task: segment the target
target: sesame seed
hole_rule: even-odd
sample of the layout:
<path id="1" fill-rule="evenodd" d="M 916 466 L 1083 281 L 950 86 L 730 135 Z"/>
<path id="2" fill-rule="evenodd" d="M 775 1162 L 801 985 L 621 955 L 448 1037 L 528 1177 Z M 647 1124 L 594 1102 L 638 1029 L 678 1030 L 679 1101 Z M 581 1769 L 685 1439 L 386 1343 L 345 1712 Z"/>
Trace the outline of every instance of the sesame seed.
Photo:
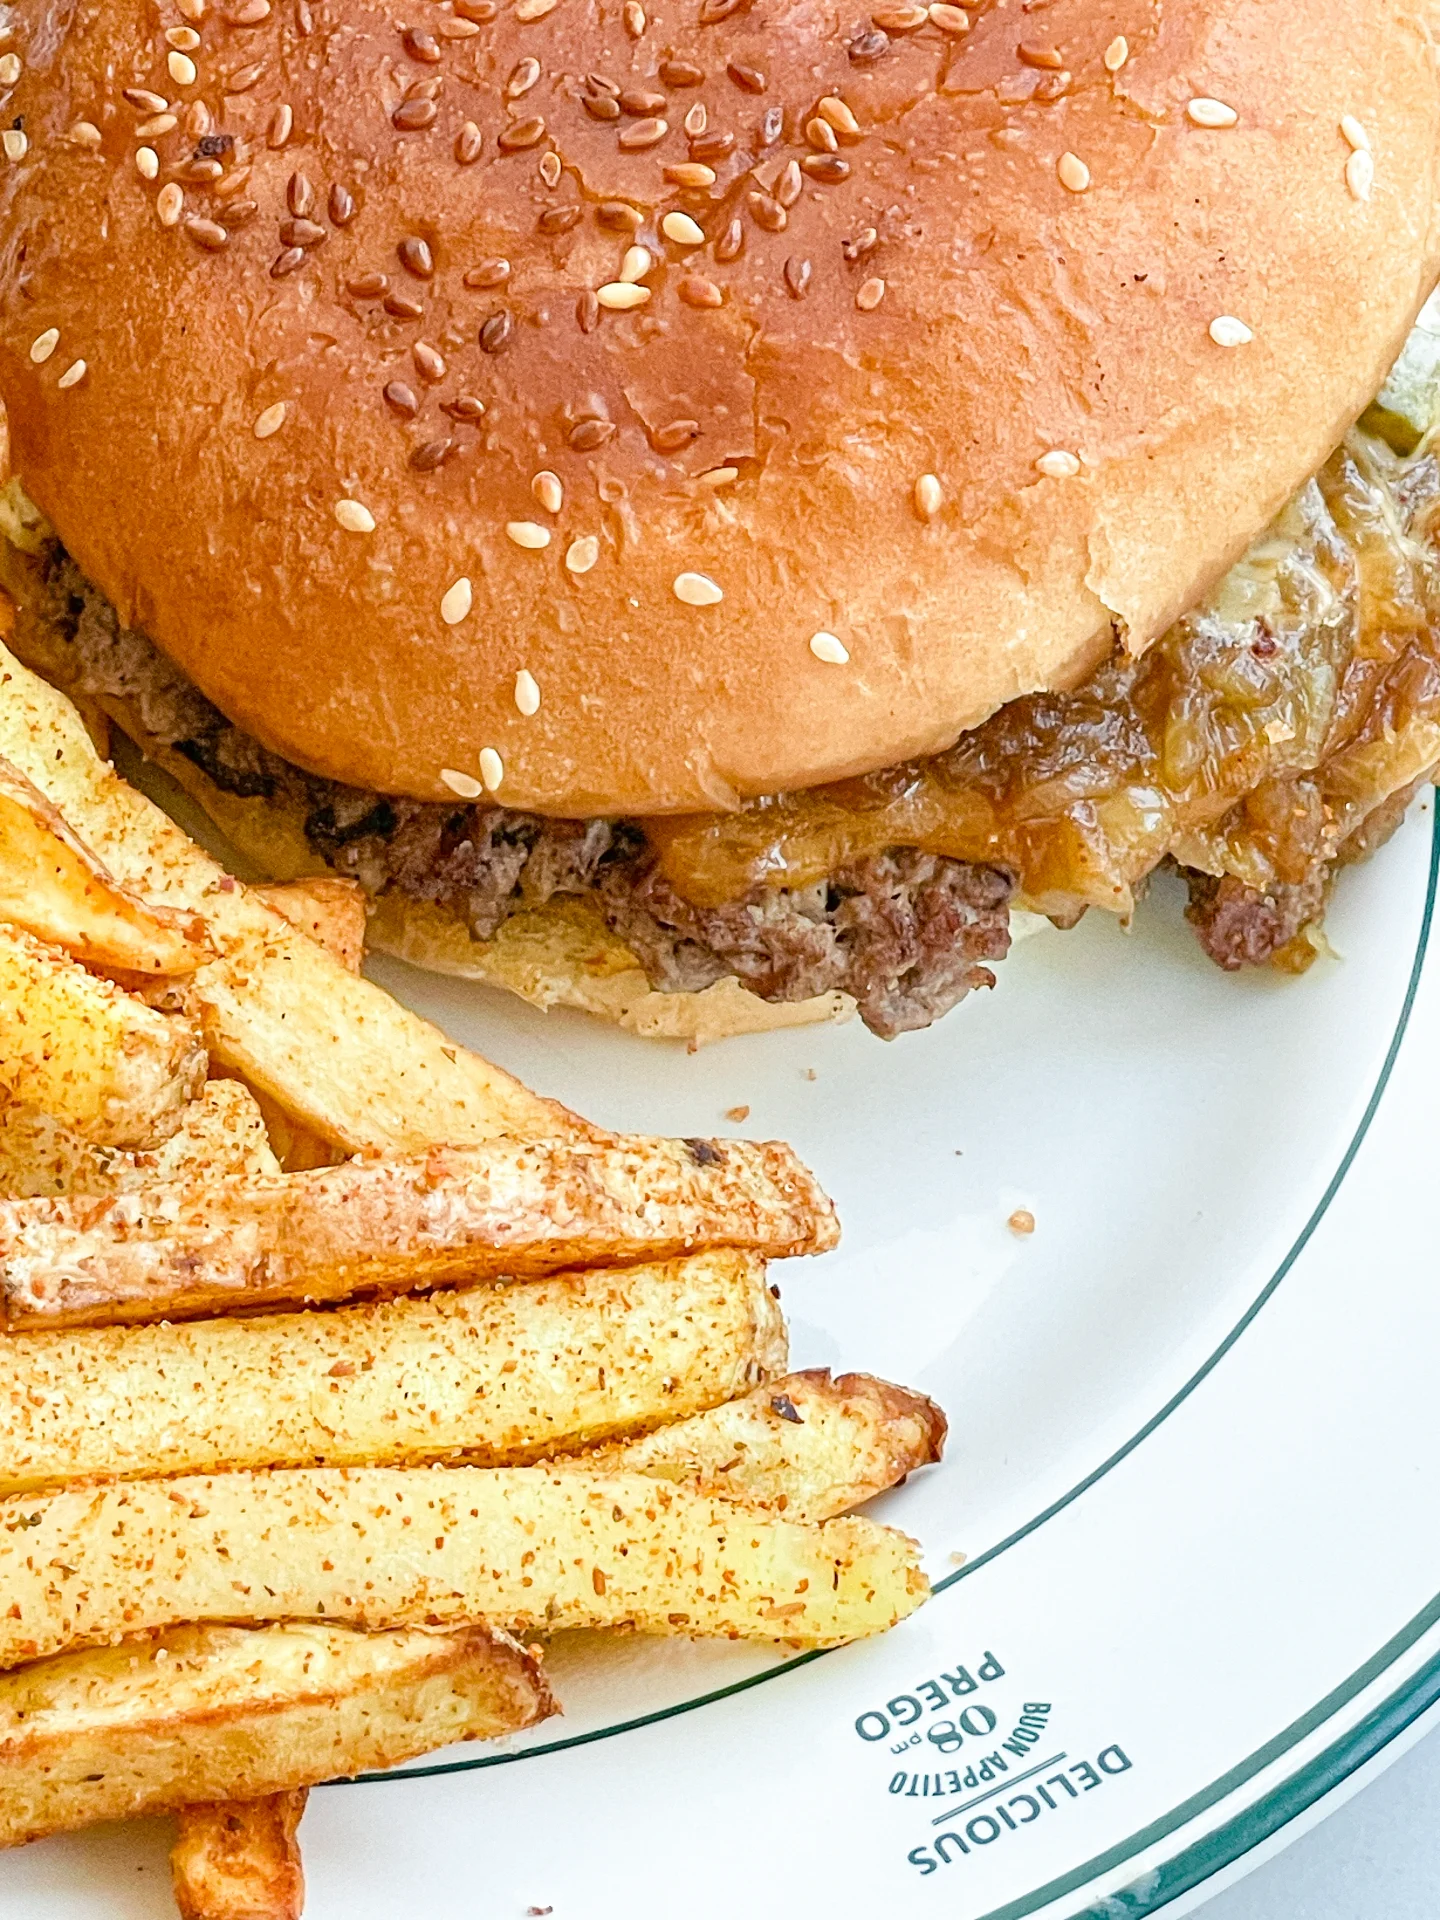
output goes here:
<path id="1" fill-rule="evenodd" d="M 625 151 L 639 151 L 655 145 L 665 138 L 669 130 L 667 121 L 661 117 L 651 117 L 635 121 L 618 135 L 618 146 Z"/>
<path id="2" fill-rule="evenodd" d="M 694 607 L 707 607 L 719 603 L 723 598 L 723 591 L 713 579 L 701 573 L 686 571 L 676 576 L 673 585 L 674 594 L 682 603 Z"/>
<path id="3" fill-rule="evenodd" d="M 468 800 L 478 799 L 484 790 L 480 781 L 469 775 L 454 769 L 442 768 L 439 777 L 442 783 L 459 797 Z"/>
<path id="4" fill-rule="evenodd" d="M 0 57 L 0 84 L 11 86 L 17 81 L 22 70 L 22 62 L 18 55 L 12 52 Z"/>
<path id="5" fill-rule="evenodd" d="M 558 514 L 563 506 L 564 490 L 560 477 L 550 470 L 541 470 L 533 476 L 531 484 L 532 493 L 540 505 L 549 513 Z"/>
<path id="6" fill-rule="evenodd" d="M 499 753 L 491 747 L 484 747 L 478 757 L 480 776 L 486 791 L 493 793 L 501 786 L 504 778 L 504 763 Z"/>
<path id="7" fill-rule="evenodd" d="M 1353 198 L 1361 202 L 1368 202 L 1372 196 L 1375 174 L 1375 164 L 1372 154 L 1361 147 L 1350 154 L 1345 170 L 1346 183 Z"/>
<path id="8" fill-rule="evenodd" d="M 943 491 L 938 477 L 932 473 L 924 473 L 916 480 L 913 490 L 913 499 L 916 510 L 923 519 L 930 520 L 939 510 L 943 501 Z"/>
<path id="9" fill-rule="evenodd" d="M 1077 477 L 1081 470 L 1081 462 L 1074 453 L 1066 450 L 1052 450 L 1041 456 L 1036 463 L 1038 470 L 1047 477 L 1061 479 Z"/>
<path id="10" fill-rule="evenodd" d="M 28 138 L 23 130 L 16 128 L 5 129 L 0 140 L 6 158 L 14 163 L 24 158 L 29 146 Z"/>
<path id="11" fill-rule="evenodd" d="M 282 149 L 287 142 L 293 127 L 293 110 L 287 102 L 277 107 L 271 120 L 267 136 L 267 143 L 271 149 Z"/>
<path id="12" fill-rule="evenodd" d="M 562 176 L 563 166 L 560 155 L 551 149 L 542 155 L 539 165 L 539 173 L 545 185 L 552 189 L 558 185 Z M 580 208 L 568 208 L 563 210 L 567 215 L 574 214 L 573 224 L 579 220 Z"/>
<path id="13" fill-rule="evenodd" d="M 686 113 L 683 123 L 684 131 L 692 137 L 705 133 L 708 123 L 707 110 L 703 102 L 697 102 Z"/>
<path id="14" fill-rule="evenodd" d="M 334 505 L 334 517 L 343 530 L 354 533 L 369 533 L 374 531 L 376 523 L 371 511 L 356 499 L 342 498 Z"/>
<path id="15" fill-rule="evenodd" d="M 739 469 L 733 466 L 721 466 L 707 470 L 696 477 L 699 484 L 711 489 L 718 489 L 733 483 L 739 476 Z"/>
<path id="16" fill-rule="evenodd" d="M 32 341 L 29 351 L 30 360 L 37 365 L 45 363 L 55 351 L 60 337 L 58 328 L 52 327 L 42 332 Z"/>
<path id="17" fill-rule="evenodd" d="M 459 164 L 468 166 L 478 159 L 483 146 L 483 136 L 478 126 L 472 121 L 467 120 L 456 135 L 454 150 L 456 159 Z"/>
<path id="18" fill-rule="evenodd" d="M 545 122 L 542 116 L 534 115 L 509 122 L 497 137 L 497 145 L 505 152 L 528 150 L 538 144 L 545 134 Z"/>
<path id="19" fill-rule="evenodd" d="M 428 473 L 436 471 L 452 457 L 455 451 L 455 440 L 449 436 L 423 442 L 414 448 L 410 454 L 408 463 L 412 470 Z"/>
<path id="20" fill-rule="evenodd" d="M 1087 191 L 1091 183 L 1091 172 L 1085 162 L 1076 154 L 1067 150 L 1060 157 L 1057 163 L 1057 173 L 1061 183 L 1068 191 L 1079 194 Z"/>
<path id="21" fill-rule="evenodd" d="M 417 236 L 407 236 L 397 244 L 397 255 L 402 265 L 414 278 L 428 280 L 434 276 L 434 262 L 432 253 L 427 241 Z M 295 213 L 304 212 L 302 208 L 294 208 Z"/>
<path id="22" fill-rule="evenodd" d="M 706 237 L 703 228 L 689 215 L 673 210 L 664 216 L 661 225 L 663 234 L 675 244 L 688 247 L 704 245 Z"/>
<path id="23" fill-rule="evenodd" d="M 835 96 L 825 96 L 818 102 L 817 114 L 838 133 L 858 137 L 861 131 L 859 123 L 850 107 L 842 100 Z"/>
<path id="24" fill-rule="evenodd" d="M 621 283 L 630 284 L 638 283 L 651 269 L 653 263 L 648 250 L 642 246 L 633 245 L 626 250 L 618 276 Z"/>
<path id="25" fill-rule="evenodd" d="M 455 580 L 442 596 L 440 603 L 440 612 L 443 622 L 450 626 L 458 625 L 469 615 L 473 604 L 472 583 L 468 577 L 462 576 Z"/>
<path id="26" fill-rule="evenodd" d="M 74 123 L 68 130 L 67 139 L 73 144 L 91 149 L 98 148 L 102 141 L 100 130 L 90 122 L 82 120 Z"/>
<path id="27" fill-rule="evenodd" d="M 205 12 L 205 0 L 176 0 L 177 11 L 186 19 L 197 24 L 202 20 Z"/>
<path id="28" fill-rule="evenodd" d="M 596 417 L 587 417 L 577 421 L 570 429 L 566 439 L 571 448 L 580 452 L 590 452 L 607 443 L 615 434 L 615 425 L 607 419 Z"/>
<path id="29" fill-rule="evenodd" d="M 173 27 L 166 30 L 164 37 L 168 46 L 182 52 L 194 52 L 201 44 L 200 37 L 193 28 L 188 27 Z"/>
<path id="30" fill-rule="evenodd" d="M 167 69 L 172 79 L 178 86 L 188 87 L 194 84 L 197 76 L 196 64 L 185 52 L 171 49 L 167 57 Z"/>
<path id="31" fill-rule="evenodd" d="M 463 277 L 463 284 L 470 289 L 489 289 L 504 284 L 509 277 L 511 270 L 509 261 L 499 256 L 482 262 L 467 271 Z"/>
<path id="32" fill-rule="evenodd" d="M 402 44 L 410 57 L 424 64 L 438 64 L 441 59 L 441 50 L 434 36 L 424 30 L 411 27 L 405 30 L 402 36 Z"/>
<path id="33" fill-rule="evenodd" d="M 569 572 L 576 575 L 588 573 L 598 562 L 600 547 L 598 537 L 592 535 L 580 536 L 572 542 L 566 551 L 564 564 Z"/>
<path id="34" fill-rule="evenodd" d="M 647 22 L 645 10 L 638 0 L 626 0 L 623 15 L 625 28 L 630 37 L 637 39 L 643 36 Z"/>
<path id="35" fill-rule="evenodd" d="M 57 384 L 58 389 L 67 390 L 79 384 L 85 377 L 87 370 L 87 363 L 82 357 L 73 362 L 59 378 Z"/>
<path id="36" fill-rule="evenodd" d="M 1008 1218 L 1007 1225 L 1011 1232 L 1018 1237 L 1025 1237 L 1034 1233 L 1036 1225 L 1034 1214 L 1029 1209 L 1015 1209 Z"/>
<path id="37" fill-rule="evenodd" d="M 961 7 L 944 3 L 944 0 L 937 0 L 937 4 L 930 5 L 927 10 L 930 22 L 944 32 L 956 35 L 969 31 L 970 19 Z"/>
<path id="38" fill-rule="evenodd" d="M 159 157 L 155 150 L 148 146 L 141 146 L 136 151 L 135 162 L 138 173 L 144 180 L 152 180 L 157 177 L 159 169 Z"/>
<path id="39" fill-rule="evenodd" d="M 848 650 L 835 634 L 824 631 L 817 631 L 809 641 L 809 650 L 816 659 L 827 664 L 843 665 L 848 663 L 850 656 Z"/>
<path id="40" fill-rule="evenodd" d="M 683 303 L 695 308 L 716 308 L 723 304 L 723 290 L 712 280 L 700 275 L 687 275 L 680 282 L 677 289 L 678 296 Z"/>
<path id="41" fill-rule="evenodd" d="M 273 436 L 283 425 L 287 415 L 287 402 L 279 401 L 267 407 L 257 416 L 252 429 L 255 439 L 263 440 Z"/>
<path id="42" fill-rule="evenodd" d="M 1340 122 L 1340 130 L 1344 138 L 1354 151 L 1369 151 L 1371 143 L 1365 127 L 1354 115 L 1346 114 Z"/>
<path id="43" fill-rule="evenodd" d="M 143 140 L 151 140 L 173 131 L 178 124 L 178 116 L 168 111 L 157 115 L 138 126 L 136 130 L 137 137 Z"/>
<path id="44" fill-rule="evenodd" d="M 222 225 L 204 218 L 192 217 L 186 223 L 185 231 L 194 244 L 203 250 L 213 252 L 221 251 L 227 244 L 229 237 L 228 230 Z"/>
<path id="45" fill-rule="evenodd" d="M 1186 109 L 1188 118 L 1197 126 L 1210 129 L 1227 129 L 1235 126 L 1239 118 L 1238 112 L 1226 103 L 1207 97 L 1198 97 L 1190 100 Z"/>
<path id="46" fill-rule="evenodd" d="M 507 97 L 518 98 L 533 87 L 539 80 L 541 73 L 540 61 L 532 56 L 527 56 L 514 67 L 506 83 L 505 90 Z"/>
<path id="47" fill-rule="evenodd" d="M 156 200 L 156 213 L 162 225 L 172 227 L 178 223 L 184 206 L 183 191 L 177 183 L 171 181 L 161 188 Z"/>
<path id="48" fill-rule="evenodd" d="M 148 115 L 155 115 L 167 111 L 169 103 L 164 97 L 148 89 L 131 87 L 123 89 L 123 97 L 127 103 Z"/>
<path id="49" fill-rule="evenodd" d="M 1108 46 L 1103 57 L 1104 66 L 1112 74 L 1117 73 L 1124 67 L 1129 57 L 1129 44 L 1125 36 L 1119 35 Z"/>
<path id="50" fill-rule="evenodd" d="M 1250 343 L 1254 337 L 1253 330 L 1243 321 L 1233 316 L 1219 316 L 1210 323 L 1209 336 L 1215 344 L 1224 348 L 1235 348 Z"/>
<path id="51" fill-rule="evenodd" d="M 613 282 L 602 286 L 596 292 L 596 298 L 600 306 L 609 310 L 620 311 L 635 309 L 647 303 L 651 296 L 650 289 L 628 282 Z"/>
<path id="52" fill-rule="evenodd" d="M 516 545 L 526 550 L 539 551 L 549 546 L 552 537 L 549 529 L 530 521 L 511 521 L 506 523 L 505 530 L 508 538 Z"/>
<path id="53" fill-rule="evenodd" d="M 527 669 L 522 669 L 517 672 L 515 679 L 514 698 L 517 709 L 524 717 L 531 717 L 538 711 L 540 704 L 540 689 L 533 675 Z"/>
<path id="54" fill-rule="evenodd" d="M 408 133 L 425 130 L 436 120 L 438 109 L 434 101 L 423 97 L 414 97 L 402 101 L 391 114 L 391 123 L 397 131 Z"/>
<path id="55" fill-rule="evenodd" d="M 862 311 L 872 311 L 883 301 L 886 291 L 886 283 L 883 278 L 873 277 L 864 281 L 857 290 L 855 297 L 855 305 Z"/>
<path id="56" fill-rule="evenodd" d="M 709 166 L 699 162 L 685 162 L 667 166 L 664 171 L 664 178 L 672 184 L 693 188 L 705 188 L 715 184 L 717 177 L 715 170 Z"/>

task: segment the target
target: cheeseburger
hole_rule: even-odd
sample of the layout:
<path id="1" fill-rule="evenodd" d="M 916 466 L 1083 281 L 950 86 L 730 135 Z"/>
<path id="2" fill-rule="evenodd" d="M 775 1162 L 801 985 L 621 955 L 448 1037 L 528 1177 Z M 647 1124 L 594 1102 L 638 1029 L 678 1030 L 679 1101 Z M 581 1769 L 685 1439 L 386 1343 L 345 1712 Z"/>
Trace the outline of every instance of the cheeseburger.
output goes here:
<path id="1" fill-rule="evenodd" d="M 1413 325 L 1440 272 L 1440 12 L 1411 0 L 985 0 L 853 7 L 848 0 L 16 0 L 0 54 L 0 387 L 11 439 L 0 563 L 16 651 L 139 743 L 266 875 L 353 875 L 373 900 L 372 939 L 415 961 L 608 1013 L 646 1031 L 699 1034 L 813 1018 L 851 1004 L 878 1035 L 925 1026 L 994 975 L 1017 911 L 1069 925 L 1093 907 L 1124 916 L 1163 863 L 1185 875 L 1197 938 L 1220 966 L 1307 964 L 1336 870 L 1381 842 L 1440 759 L 1440 464 L 1428 450 L 1438 341 Z"/>

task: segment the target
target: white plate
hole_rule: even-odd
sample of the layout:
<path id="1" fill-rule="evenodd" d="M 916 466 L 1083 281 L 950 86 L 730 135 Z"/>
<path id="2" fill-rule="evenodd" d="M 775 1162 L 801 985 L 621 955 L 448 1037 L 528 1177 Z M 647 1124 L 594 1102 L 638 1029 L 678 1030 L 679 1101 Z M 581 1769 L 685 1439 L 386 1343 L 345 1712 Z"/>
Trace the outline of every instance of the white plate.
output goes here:
<path id="1" fill-rule="evenodd" d="M 1157 887 L 1130 936 L 1098 918 L 1017 950 L 996 993 L 887 1048 L 858 1028 L 797 1030 L 689 1055 L 382 964 L 385 984 L 542 1089 L 619 1128 L 789 1137 L 829 1183 L 847 1229 L 840 1252 L 780 1273 L 795 1360 L 885 1373 L 934 1394 L 953 1421 L 948 1457 L 875 1508 L 922 1539 L 938 1590 L 932 1603 L 885 1640 L 786 1662 L 746 1649 L 626 1640 L 557 1645 L 551 1663 L 567 1718 L 495 1750 L 455 1750 L 401 1775 L 317 1792 L 304 1825 L 310 1920 L 503 1920 L 552 1905 L 557 1920 L 936 1913 L 974 1920 L 1176 1912 L 1368 1764 L 1440 1698 L 1440 1396 L 1435 1389 L 1440 1188 L 1430 1150 L 1440 1035 L 1440 958 L 1426 959 L 1440 848 L 1428 804 L 1375 862 L 1344 875 L 1328 926 L 1336 954 L 1301 980 L 1220 974 L 1193 945 L 1173 890 Z M 0 1861 L 0 1912 L 41 1920 L 143 1920 L 169 1914 L 162 1824 L 48 1841 Z M 1018 1205 L 1039 1223 L 1026 1241 L 1005 1226 Z"/>

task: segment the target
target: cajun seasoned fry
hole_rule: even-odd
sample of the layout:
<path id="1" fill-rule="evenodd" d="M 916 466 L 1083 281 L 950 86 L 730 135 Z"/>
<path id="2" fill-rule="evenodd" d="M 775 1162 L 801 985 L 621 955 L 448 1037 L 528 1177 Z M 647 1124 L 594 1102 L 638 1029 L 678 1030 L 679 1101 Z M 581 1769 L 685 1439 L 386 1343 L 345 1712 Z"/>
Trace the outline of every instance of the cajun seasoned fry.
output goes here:
<path id="1" fill-rule="evenodd" d="M 97 1822 L 171 1810 L 193 1803 L 259 1797 L 358 1772 L 386 1768 L 450 1742 L 492 1738 L 542 1721 L 557 1709 L 533 1653 L 482 1626 L 442 1634 L 413 1631 L 367 1634 L 332 1625 L 297 1624 L 253 1630 L 217 1625 L 179 1627 L 148 1640 L 80 1651 L 0 1675 L 0 1847 Z"/>
<path id="2" fill-rule="evenodd" d="M 177 1838 L 171 1854 L 172 1884 L 180 1920 L 302 1920 L 304 1879 L 297 1831 L 309 1794 L 303 1787 L 253 1800 L 229 1800 L 180 1809 L 177 1819 Z"/>
<path id="3" fill-rule="evenodd" d="M 14 927 L 0 924 L 0 1108 L 45 1116 L 99 1147 L 151 1147 L 175 1132 L 186 1104 L 205 1082 L 206 1058 L 197 1030 L 183 1017 L 157 1012 L 109 981 L 95 976 L 68 955 Z"/>
<path id="4" fill-rule="evenodd" d="M 235 1467 L 414 1464 L 462 1456 L 484 1465 L 518 1464 L 649 1427 L 713 1407 L 784 1369 L 784 1326 L 756 1256 L 716 1251 L 667 1263 L 316 1312 L 12 1336 L 0 1341 L 0 1494 L 87 1480 L 211 1472 Z"/>
<path id="5" fill-rule="evenodd" d="M 124 1150 L 97 1146 L 49 1116 L 13 1109 L 0 1117 L 0 1194 L 9 1197 L 107 1197 L 182 1178 L 223 1181 L 277 1173 L 279 1166 L 268 1139 L 264 1119 L 251 1093 L 237 1080 L 208 1080 L 195 1098 L 182 1108 L 176 1132 L 152 1150 Z"/>
<path id="6" fill-rule="evenodd" d="M 19 769 L 0 756 L 0 921 L 14 924 L 92 966 L 145 975 L 175 976 L 192 973 L 211 953 L 199 916 L 149 905 L 117 882 L 48 800 Z"/>
<path id="7" fill-rule="evenodd" d="M 458 1045 L 366 981 L 354 977 L 251 890 L 237 883 L 152 802 L 128 785 L 98 756 L 73 705 L 0 647 L 0 750 L 39 788 L 121 884 L 149 902 L 200 915 L 218 956 L 193 974 L 189 987 L 212 1054 L 314 1132 L 345 1151 L 417 1152 L 437 1143 L 467 1144 L 507 1133 L 536 1136 L 592 1132 L 565 1111 Z"/>
<path id="8" fill-rule="evenodd" d="M 326 950 L 349 973 L 358 974 L 364 958 L 367 911 L 365 894 L 357 882 L 334 876 L 315 876 L 281 883 L 255 886 L 251 892 Z"/>
<path id="9" fill-rule="evenodd" d="M 797 1520 L 821 1521 L 849 1511 L 941 1456 L 947 1424 L 939 1408 L 925 1396 L 866 1375 L 848 1374 L 833 1379 L 827 1371 L 809 1371 L 770 1381 L 741 1398 L 665 1426 L 639 1438 L 612 1443 L 550 1464 L 567 1470 L 641 1472 L 693 1487 L 708 1496 L 741 1500 Z"/>
<path id="10" fill-rule="evenodd" d="M 318 1619 L 374 1628 L 492 1622 L 523 1632 L 632 1625 L 646 1631 L 833 1645 L 885 1630 L 919 1606 L 928 1590 L 914 1541 L 862 1518 L 845 1518 L 807 1527 L 637 1473 L 579 1474 L 540 1467 L 292 1470 L 128 1482 L 0 1501 L 0 1666 L 185 1622 Z"/>
<path id="11" fill-rule="evenodd" d="M 371 1161 L 216 1186 L 178 1183 L 126 1197 L 103 1211 L 61 1199 L 0 1202 L 0 1296 L 7 1325 L 60 1327 L 221 1311 L 236 1307 L 338 1300 L 366 1290 L 403 1290 L 440 1283 L 541 1275 L 565 1267 L 637 1262 L 727 1245 L 775 1257 L 825 1250 L 838 1237 L 832 1207 L 791 1149 L 777 1143 L 678 1141 L 637 1137 L 597 1145 L 573 1141 L 497 1141 L 483 1147 L 443 1150 L 407 1161 Z"/>

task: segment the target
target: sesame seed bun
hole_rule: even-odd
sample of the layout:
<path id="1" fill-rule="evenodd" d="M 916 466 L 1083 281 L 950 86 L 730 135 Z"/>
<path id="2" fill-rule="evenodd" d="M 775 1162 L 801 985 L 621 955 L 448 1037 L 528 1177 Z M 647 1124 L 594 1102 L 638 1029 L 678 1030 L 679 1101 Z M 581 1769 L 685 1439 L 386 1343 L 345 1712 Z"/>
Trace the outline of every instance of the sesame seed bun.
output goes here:
<path id="1" fill-rule="evenodd" d="M 679 0 L 679 13 L 583 0 L 421 0 L 402 17 L 378 0 L 35 1 L 16 15 L 0 178 L 0 379 L 18 472 L 88 576 L 236 721 L 296 763 L 347 781 L 436 800 L 483 785 L 508 804 L 568 815 L 706 808 L 931 752 L 1020 691 L 1073 683 L 1119 638 L 1141 648 L 1202 594 L 1327 453 L 1376 388 L 1436 275 L 1440 96 L 1433 45 L 1409 0 L 1081 0 L 835 13 L 804 0 Z"/>

